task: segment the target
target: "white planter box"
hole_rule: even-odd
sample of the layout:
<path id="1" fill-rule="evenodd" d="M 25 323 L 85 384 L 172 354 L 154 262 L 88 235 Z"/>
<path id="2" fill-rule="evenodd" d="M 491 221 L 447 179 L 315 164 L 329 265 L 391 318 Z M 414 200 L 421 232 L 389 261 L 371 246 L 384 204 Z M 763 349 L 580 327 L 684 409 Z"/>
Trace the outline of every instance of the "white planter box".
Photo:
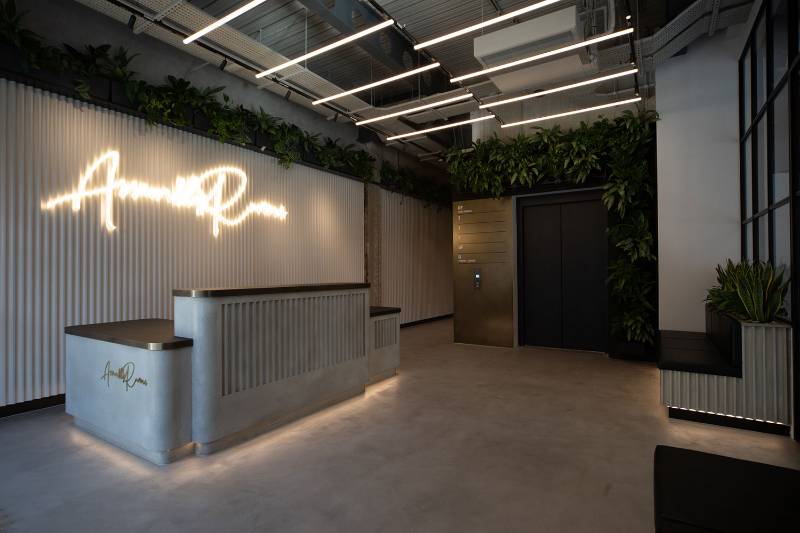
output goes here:
<path id="1" fill-rule="evenodd" d="M 790 325 L 775 322 L 767 324 L 748 322 L 740 322 L 742 330 L 742 378 L 671 370 L 661 370 L 661 401 L 669 407 L 687 409 L 709 413 L 790 425 L 792 418 L 792 330 Z"/>

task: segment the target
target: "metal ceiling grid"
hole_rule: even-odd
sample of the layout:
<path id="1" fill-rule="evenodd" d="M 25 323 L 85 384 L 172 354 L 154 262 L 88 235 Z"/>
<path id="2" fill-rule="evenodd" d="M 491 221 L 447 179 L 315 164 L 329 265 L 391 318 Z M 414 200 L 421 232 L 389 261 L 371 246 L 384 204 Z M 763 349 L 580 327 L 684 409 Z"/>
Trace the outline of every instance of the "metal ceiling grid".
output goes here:
<path id="1" fill-rule="evenodd" d="M 420 42 L 499 16 L 500 12 L 496 11 L 489 0 L 376 0 L 376 2 L 401 24 Z M 513 25 L 514 21 L 510 20 L 485 28 L 481 31 L 468 34 L 425 48 L 455 76 L 478 70 L 483 67 L 473 55 L 473 39 L 485 32 L 493 32 Z M 530 5 L 532 0 L 497 0 L 493 2 L 502 6 L 504 13 Z M 529 20 L 552 10 L 544 9 L 523 15 L 519 20 Z M 562 3 L 557 3 L 554 7 L 561 8 L 566 5 L 574 4 L 575 0 L 566 0 Z"/>
<path id="2" fill-rule="evenodd" d="M 295 0 L 279 2 L 267 2 L 231 21 L 228 25 L 287 58 L 297 57 L 342 38 L 341 34 L 322 20 L 318 15 Z M 348 44 L 338 49 L 309 60 L 303 66 L 340 87 L 348 89 L 390 76 L 394 72 L 377 62 L 356 44 Z M 218 19 L 242 3 L 236 0 L 210 2 L 206 0 L 192 0 L 192 5 L 205 11 Z M 412 91 L 413 87 L 406 82 L 399 82 L 382 91 L 396 95 Z M 213 33 L 206 38 L 214 40 L 217 34 Z"/>
<path id="3" fill-rule="evenodd" d="M 209 40 L 224 53 L 230 54 L 257 69 L 279 64 L 289 59 L 228 25 L 214 31 Z M 186 2 L 176 3 L 172 0 L 139 0 L 123 2 L 134 8 L 154 16 L 163 12 L 167 13 L 163 20 L 174 27 L 181 28 L 188 32 L 195 31 L 212 23 L 216 18 Z M 297 87 L 301 94 L 322 95 L 334 94 L 341 91 L 338 86 L 298 64 L 281 71 L 283 78 L 288 78 L 286 83 Z M 182 40 L 170 32 L 150 23 L 144 32 L 209 62 L 216 65 L 220 57 L 200 47 L 183 45 Z M 127 22 L 129 14 L 126 10 L 118 8 L 106 0 L 76 0 L 123 22 Z M 266 79 L 256 81 L 254 72 L 243 69 L 237 70 L 231 65 L 228 71 L 280 94 L 284 93 L 285 89 Z M 331 104 L 344 109 L 355 109 L 369 107 L 368 103 L 355 96 L 347 96 Z M 332 114 L 319 106 L 311 106 L 311 99 L 297 98 L 296 100 L 326 116 Z"/>

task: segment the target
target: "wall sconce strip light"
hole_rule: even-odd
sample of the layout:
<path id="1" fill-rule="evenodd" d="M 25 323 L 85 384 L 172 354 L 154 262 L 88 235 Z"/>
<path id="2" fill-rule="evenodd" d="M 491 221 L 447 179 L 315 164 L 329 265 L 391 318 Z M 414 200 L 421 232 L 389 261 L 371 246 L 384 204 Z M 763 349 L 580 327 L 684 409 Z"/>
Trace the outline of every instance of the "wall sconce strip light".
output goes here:
<path id="1" fill-rule="evenodd" d="M 478 71 L 452 78 L 449 82 L 454 83 L 471 78 L 510 68 L 542 59 L 595 44 L 629 34 L 633 32 L 634 28 L 627 28 L 627 29 L 612 33 L 600 36 L 563 47 L 524 58 Z"/>
<path id="2" fill-rule="evenodd" d="M 237 17 L 267 1 L 265 0 L 254 0 L 229 13 L 206 27 L 191 35 L 183 40 L 183 44 L 189 44 L 201 37 L 222 26 Z"/>
<path id="3" fill-rule="evenodd" d="M 593 84 L 599 83 L 624 76 L 634 74 L 638 72 L 638 68 L 633 68 L 628 70 L 575 83 L 533 93 L 485 104 L 480 104 L 479 109 L 483 109 L 500 106 L 516 102 L 539 97 Z"/>
<path id="4" fill-rule="evenodd" d="M 390 141 L 404 138 L 416 136 L 432 132 L 455 127 L 463 125 L 495 118 L 494 114 L 489 115 L 476 118 L 448 124 L 417 131 L 397 135 L 389 137 L 387 137 L 387 141 Z"/>
<path id="5" fill-rule="evenodd" d="M 443 100 L 400 111 L 372 118 L 359 121 L 355 123 L 358 126 L 395 117 L 399 116 L 408 115 L 421 111 L 468 99 L 472 97 L 472 93 L 468 93 Z"/>
<path id="6" fill-rule="evenodd" d="M 522 15 L 548 6 L 559 2 L 563 0 L 545 0 L 531 5 L 485 21 L 429 40 L 415 45 L 413 49 L 417 50 L 469 33 L 473 32 L 491 25 L 515 18 Z"/>
<path id="7" fill-rule="evenodd" d="M 507 124 L 502 124 L 500 128 L 506 128 L 558 118 L 612 107 L 633 103 L 641 101 L 641 97 L 637 96 L 637 97 L 629 99 L 581 109 L 566 112 L 547 116 L 534 118 Z"/>
<path id="8" fill-rule="evenodd" d="M 436 62 L 416 69 L 367 84 L 338 94 L 313 101 L 313 105 L 317 105 L 323 103 L 349 95 L 378 86 L 411 76 L 439 67 L 440 63 Z"/>
<path id="9" fill-rule="evenodd" d="M 291 66 L 349 43 L 367 35 L 371 34 L 394 24 L 394 20 L 390 19 L 381 23 L 351 35 L 340 40 L 329 44 L 313 51 L 279 65 L 266 70 L 256 75 L 256 78 L 267 76 Z"/>

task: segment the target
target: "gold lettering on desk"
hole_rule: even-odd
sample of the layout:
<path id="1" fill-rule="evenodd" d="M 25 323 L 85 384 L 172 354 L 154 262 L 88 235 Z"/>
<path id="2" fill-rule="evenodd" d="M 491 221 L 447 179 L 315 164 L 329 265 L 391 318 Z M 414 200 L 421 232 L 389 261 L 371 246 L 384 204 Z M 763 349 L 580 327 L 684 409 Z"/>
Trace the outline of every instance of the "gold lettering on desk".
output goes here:
<path id="1" fill-rule="evenodd" d="M 80 211 L 83 200 L 99 197 L 101 204 L 101 222 L 110 233 L 117 229 L 114 220 L 114 200 L 147 200 L 157 203 L 165 203 L 176 208 L 193 209 L 197 217 L 210 217 L 212 221 L 212 232 L 215 237 L 219 236 L 220 225 L 235 226 L 254 215 L 285 220 L 288 214 L 284 205 L 276 206 L 266 201 L 252 202 L 242 207 L 237 205 L 245 194 L 248 178 L 243 170 L 228 165 L 209 169 L 198 175 L 178 176 L 171 187 L 152 185 L 141 181 L 128 179 L 119 176 L 120 152 L 112 150 L 106 152 L 89 164 L 81 176 L 77 187 L 74 191 L 42 202 L 42 210 L 53 210 L 63 204 L 70 204 L 74 212 Z M 99 171 L 105 164 L 105 175 Z"/>
<path id="2" fill-rule="evenodd" d="M 110 387 L 110 381 L 111 377 L 117 378 L 125 384 L 125 390 L 126 392 L 132 389 L 138 384 L 145 386 L 148 386 L 148 381 L 140 377 L 135 377 L 135 364 L 132 362 L 128 362 L 114 371 L 111 366 L 111 362 L 107 360 L 101 380 L 105 380 L 107 384 L 107 387 Z"/>

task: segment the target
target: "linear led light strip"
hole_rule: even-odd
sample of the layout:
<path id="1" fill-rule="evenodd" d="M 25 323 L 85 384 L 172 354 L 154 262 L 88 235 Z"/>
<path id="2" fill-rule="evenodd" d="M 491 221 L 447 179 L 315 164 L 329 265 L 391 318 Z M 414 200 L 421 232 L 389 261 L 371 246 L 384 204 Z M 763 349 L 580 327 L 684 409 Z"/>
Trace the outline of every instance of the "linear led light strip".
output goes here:
<path id="1" fill-rule="evenodd" d="M 634 30 L 632 27 L 627 29 L 593 38 L 588 40 L 576 43 L 560 48 L 541 53 L 507 63 L 488 68 L 475 72 L 452 78 L 449 82 L 454 83 L 462 80 L 475 77 L 510 68 L 560 54 L 569 51 L 578 49 L 608 40 L 632 33 Z"/>
<path id="2" fill-rule="evenodd" d="M 183 40 L 183 44 L 189 44 L 199 38 L 222 26 L 235 18 L 265 2 L 267 0 L 253 0 L 228 14 L 206 27 L 191 35 Z"/>
<path id="3" fill-rule="evenodd" d="M 761 419 L 729 414 L 690 408 L 667 405 L 668 408 L 694 412 L 705 414 L 709 414 L 714 415 L 740 419 L 744 420 L 760 422 L 769 424 L 784 425 L 783 423 L 774 421 L 766 420 Z"/>
<path id="4" fill-rule="evenodd" d="M 467 124 L 486 120 L 494 118 L 496 116 L 490 113 L 490 115 L 448 124 L 440 126 L 412 132 L 400 134 L 395 136 L 387 137 L 387 141 L 420 135 L 432 132 L 455 127 Z"/>
<path id="5" fill-rule="evenodd" d="M 440 63 L 436 62 L 416 69 L 374 82 L 327 97 L 313 101 L 313 105 L 317 105 L 323 103 L 349 95 L 378 86 L 420 73 L 440 66 Z"/>
<path id="6" fill-rule="evenodd" d="M 608 108 L 623 105 L 640 101 L 641 97 L 637 96 L 637 97 L 621 101 L 613 102 L 601 105 L 571 111 L 547 116 L 534 118 L 512 123 L 500 125 L 502 128 L 506 128 L 558 118 L 596 110 Z"/>
<path id="7" fill-rule="evenodd" d="M 329 44 L 313 51 L 257 74 L 255 78 L 260 78 L 274 73 L 301 62 L 349 43 L 367 35 L 371 34 L 394 24 L 394 20 L 390 19 L 381 23 L 351 35 L 338 41 Z"/>
<path id="8" fill-rule="evenodd" d="M 491 25 L 493 25 L 548 6 L 563 0 L 545 0 L 486 21 L 470 26 L 415 45 L 413 49 L 417 50 L 469 33 L 473 32 Z"/>
<path id="9" fill-rule="evenodd" d="M 520 96 L 485 104 L 480 105 L 479 109 L 501 106 L 507 104 L 525 100 L 565 91 L 580 87 L 594 84 L 624 76 L 634 74 L 638 72 L 638 68 L 633 68 L 628 70 L 567 85 Z"/>
<path id="10" fill-rule="evenodd" d="M 424 110 L 433 108 L 459 101 L 471 98 L 473 93 L 467 93 L 455 97 L 443 100 L 396 112 L 372 118 L 359 121 L 355 123 L 358 126 L 395 117 L 399 116 L 408 115 Z"/>

